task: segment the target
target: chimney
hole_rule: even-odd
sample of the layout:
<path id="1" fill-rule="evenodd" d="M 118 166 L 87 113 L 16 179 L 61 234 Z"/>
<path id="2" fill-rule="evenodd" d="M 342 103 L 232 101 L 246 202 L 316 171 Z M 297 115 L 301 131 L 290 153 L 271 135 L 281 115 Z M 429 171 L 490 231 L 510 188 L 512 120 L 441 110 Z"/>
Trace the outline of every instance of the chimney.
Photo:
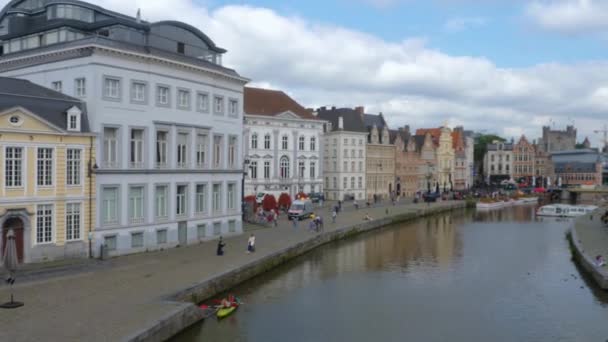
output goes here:
<path id="1" fill-rule="evenodd" d="M 139 8 L 137 11 L 136 17 L 136 21 L 137 23 L 141 23 L 141 11 Z"/>
<path id="2" fill-rule="evenodd" d="M 324 107 L 320 107 L 320 111 L 326 111 L 326 106 L 322 106 Z"/>
<path id="3" fill-rule="evenodd" d="M 411 133 L 410 132 L 410 127 L 409 125 L 405 125 L 404 129 L 407 134 Z"/>
<path id="4" fill-rule="evenodd" d="M 343 118 L 341 115 L 338 119 L 338 129 L 343 130 L 344 128 Z"/>
<path id="5" fill-rule="evenodd" d="M 364 113 L 364 107 L 362 106 L 359 106 L 355 107 L 356 114 L 357 113 L 362 116 Z"/>

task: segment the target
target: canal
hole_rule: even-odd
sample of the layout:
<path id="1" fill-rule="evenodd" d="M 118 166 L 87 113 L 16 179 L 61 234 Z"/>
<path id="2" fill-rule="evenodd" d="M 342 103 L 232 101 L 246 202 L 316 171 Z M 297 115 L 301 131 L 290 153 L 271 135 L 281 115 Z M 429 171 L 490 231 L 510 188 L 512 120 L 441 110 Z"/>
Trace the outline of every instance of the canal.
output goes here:
<path id="1" fill-rule="evenodd" d="M 194 326 L 176 337 L 174 341 L 498 341 L 607 341 L 608 334 L 608 294 L 595 287 L 572 263 L 565 234 L 571 222 L 551 220 L 538 221 L 534 219 L 534 207 L 528 206 L 486 212 L 464 211 L 440 215 L 369 233 L 344 241 L 325 246 L 233 289 L 245 303 L 231 316 L 221 321 L 210 319 Z"/>

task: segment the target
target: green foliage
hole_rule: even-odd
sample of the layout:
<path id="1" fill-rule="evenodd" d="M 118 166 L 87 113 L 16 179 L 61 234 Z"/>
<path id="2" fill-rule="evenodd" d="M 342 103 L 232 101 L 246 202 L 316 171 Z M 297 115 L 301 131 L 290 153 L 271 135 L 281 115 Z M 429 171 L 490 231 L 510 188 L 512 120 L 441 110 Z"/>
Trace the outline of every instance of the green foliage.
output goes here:
<path id="1" fill-rule="evenodd" d="M 495 140 L 503 142 L 506 141 L 505 139 L 496 135 L 492 134 L 483 135 L 479 136 L 479 137 L 475 143 L 474 150 L 474 158 L 475 164 L 480 166 L 480 172 L 483 172 L 482 168 L 483 166 L 483 158 L 487 151 L 487 145 L 492 143 Z"/>

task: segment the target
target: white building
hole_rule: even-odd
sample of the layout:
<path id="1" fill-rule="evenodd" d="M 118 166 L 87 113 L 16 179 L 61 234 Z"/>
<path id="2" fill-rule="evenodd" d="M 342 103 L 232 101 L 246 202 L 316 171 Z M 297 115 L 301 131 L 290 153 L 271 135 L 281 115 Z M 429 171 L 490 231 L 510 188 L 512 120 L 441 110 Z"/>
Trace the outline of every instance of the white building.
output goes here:
<path id="1" fill-rule="evenodd" d="M 484 157 L 484 174 L 486 183 L 494 183 L 512 179 L 513 169 L 513 143 L 494 141 L 493 143 L 487 145 L 487 151 Z"/>
<path id="2" fill-rule="evenodd" d="M 321 158 L 323 126 L 323 121 L 313 115 L 311 111 L 304 108 L 283 92 L 271 90 L 247 87 L 244 92 L 245 110 L 245 125 L 244 142 L 245 157 L 249 162 L 245 186 L 245 194 L 249 195 L 264 191 L 279 193 L 285 192 L 293 197 L 299 192 L 322 192 L 323 186 Z"/>
<path id="3" fill-rule="evenodd" d="M 97 156 L 94 168 L 97 175 L 96 221 L 83 238 L 92 237 L 95 255 L 104 243 L 111 255 L 163 248 L 191 243 L 225 234 L 237 234 L 242 231 L 240 200 L 243 167 L 241 153 L 243 87 L 248 80 L 221 65 L 221 57 L 226 51 L 218 47 L 203 33 L 190 25 L 171 21 L 151 23 L 123 15 L 80 1 L 63 1 L 57 4 L 45 1 L 10 1 L 0 14 L 1 75 L 27 79 L 86 101 L 91 130 L 97 134 Z"/>
<path id="4" fill-rule="evenodd" d="M 336 109 L 335 107 L 329 109 L 322 107 L 317 110 L 318 117 L 329 122 L 324 129 L 324 150 L 323 154 L 325 187 L 325 198 L 331 200 L 340 200 L 351 199 L 364 200 L 366 192 L 366 144 L 368 132 L 361 116 L 356 110 L 347 108 Z"/>

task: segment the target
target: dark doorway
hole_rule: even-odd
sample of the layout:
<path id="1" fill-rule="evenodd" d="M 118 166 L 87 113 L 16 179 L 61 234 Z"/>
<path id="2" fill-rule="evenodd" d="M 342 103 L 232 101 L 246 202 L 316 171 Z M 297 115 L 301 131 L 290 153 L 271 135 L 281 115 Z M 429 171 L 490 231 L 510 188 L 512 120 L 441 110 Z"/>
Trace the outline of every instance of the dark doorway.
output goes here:
<path id="1" fill-rule="evenodd" d="M 12 228 L 15 234 L 15 240 L 17 249 L 17 253 L 19 262 L 23 262 L 24 250 L 24 228 L 23 221 L 19 218 L 13 217 L 5 221 L 2 231 L 2 246 L 1 255 L 4 256 L 4 247 L 6 243 L 7 238 L 6 238 L 8 231 Z"/>

